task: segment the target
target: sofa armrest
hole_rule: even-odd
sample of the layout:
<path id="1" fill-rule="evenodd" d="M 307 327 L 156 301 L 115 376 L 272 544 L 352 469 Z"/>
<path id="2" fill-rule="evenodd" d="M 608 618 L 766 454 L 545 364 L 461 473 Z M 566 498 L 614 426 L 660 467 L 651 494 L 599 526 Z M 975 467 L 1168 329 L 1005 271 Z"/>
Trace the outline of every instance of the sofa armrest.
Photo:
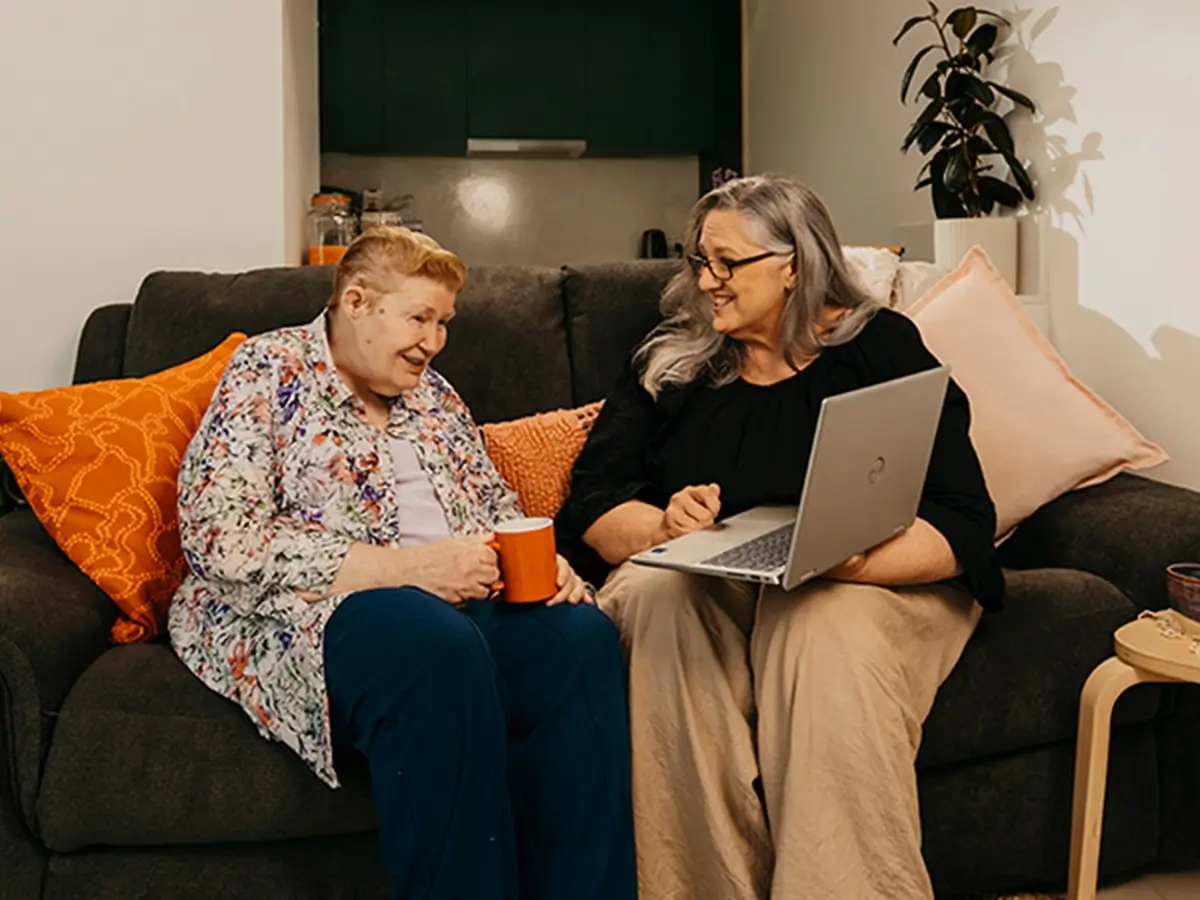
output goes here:
<path id="1" fill-rule="evenodd" d="M 92 311 L 85 322 L 78 344 L 74 369 L 73 384 L 79 384 L 121 378 L 123 374 L 126 335 L 132 310 L 132 303 L 105 305 Z"/>
<path id="2" fill-rule="evenodd" d="M 34 808 L 40 776 L 57 712 L 77 678 L 106 649 L 116 610 L 110 599 L 59 550 L 30 510 L 25 509 L 0 517 L 0 727 L 3 731 L 3 781 L 0 785 L 0 804 L 11 803 L 35 833 Z"/>
<path id="3" fill-rule="evenodd" d="M 1022 524 L 1000 551 L 1005 564 L 1014 568 L 1066 567 L 1094 573 L 1120 588 L 1140 609 L 1160 609 L 1168 606 L 1164 567 L 1178 561 L 1200 561 L 1200 493 L 1125 473 L 1103 484 L 1066 494 L 1042 508 Z"/>

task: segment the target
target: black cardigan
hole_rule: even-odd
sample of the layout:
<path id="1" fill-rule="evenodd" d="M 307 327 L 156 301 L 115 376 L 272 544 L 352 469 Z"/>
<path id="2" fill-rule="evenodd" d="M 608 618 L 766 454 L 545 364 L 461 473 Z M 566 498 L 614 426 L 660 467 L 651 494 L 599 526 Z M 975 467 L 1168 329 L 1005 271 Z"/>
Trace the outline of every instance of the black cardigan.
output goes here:
<path id="1" fill-rule="evenodd" d="M 582 543 L 582 535 L 598 518 L 619 504 L 635 498 L 663 508 L 673 493 L 688 485 L 715 483 L 721 486 L 722 518 L 764 503 L 797 504 L 823 398 L 935 367 L 938 363 L 925 346 L 915 325 L 905 315 L 881 309 L 849 344 L 824 349 L 818 358 L 794 376 L 771 386 L 758 386 L 739 380 L 718 389 L 702 382 L 662 391 L 656 401 L 642 388 L 632 362 L 626 365 L 590 435 L 574 469 L 570 493 L 557 521 L 561 549 L 583 575 L 599 583 L 607 572 L 601 559 Z M 969 433 L 970 413 L 967 397 L 953 380 L 948 389 L 918 514 L 946 537 L 961 567 L 965 585 L 987 610 L 1001 608 L 1005 582 L 994 546 L 995 512 Z"/>

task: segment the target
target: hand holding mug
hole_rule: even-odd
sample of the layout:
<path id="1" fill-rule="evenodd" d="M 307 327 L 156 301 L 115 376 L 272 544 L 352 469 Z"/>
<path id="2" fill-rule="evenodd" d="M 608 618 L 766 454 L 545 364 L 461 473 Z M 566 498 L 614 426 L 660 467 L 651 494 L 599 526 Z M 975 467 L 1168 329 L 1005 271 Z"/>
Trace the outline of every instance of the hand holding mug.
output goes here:
<path id="1" fill-rule="evenodd" d="M 454 604 L 487 598 L 500 574 L 496 552 L 492 544 L 492 535 L 472 535 L 453 539 L 439 541 L 413 550 L 414 565 L 413 584 Z"/>

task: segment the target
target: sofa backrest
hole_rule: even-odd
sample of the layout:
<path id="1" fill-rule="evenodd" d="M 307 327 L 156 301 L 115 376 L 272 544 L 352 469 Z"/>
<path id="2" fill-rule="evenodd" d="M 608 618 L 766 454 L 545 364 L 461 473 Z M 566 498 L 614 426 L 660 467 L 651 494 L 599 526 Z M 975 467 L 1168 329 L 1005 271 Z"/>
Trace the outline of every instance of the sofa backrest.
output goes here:
<path id="1" fill-rule="evenodd" d="M 632 349 L 657 322 L 660 291 L 679 262 L 647 261 L 596 265 L 562 269 L 495 266 L 473 267 L 459 299 L 448 345 L 434 364 L 458 389 L 480 422 L 499 421 L 603 398 Z M 142 376 L 180 363 L 212 348 L 231 332 L 259 333 L 312 320 L 323 307 L 331 290 L 332 267 L 262 269 L 238 274 L 155 272 L 143 281 L 132 307 L 106 307 L 93 313 L 80 338 L 75 379 Z"/>

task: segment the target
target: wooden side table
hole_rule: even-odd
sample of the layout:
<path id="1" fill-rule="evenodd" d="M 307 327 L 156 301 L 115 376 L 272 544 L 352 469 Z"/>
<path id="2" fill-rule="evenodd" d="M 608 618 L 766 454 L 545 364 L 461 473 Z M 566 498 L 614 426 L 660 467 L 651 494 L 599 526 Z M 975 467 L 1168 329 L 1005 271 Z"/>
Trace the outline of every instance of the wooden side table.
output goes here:
<path id="1" fill-rule="evenodd" d="M 1109 752 L 1112 712 L 1117 699 L 1131 686 L 1147 683 L 1200 683 L 1200 656 L 1195 648 L 1200 647 L 1200 623 L 1191 622 L 1172 611 L 1148 614 L 1118 629 L 1114 635 L 1116 655 L 1097 667 L 1087 681 L 1082 693 L 1077 744 L 1068 900 L 1095 900 Z"/>

